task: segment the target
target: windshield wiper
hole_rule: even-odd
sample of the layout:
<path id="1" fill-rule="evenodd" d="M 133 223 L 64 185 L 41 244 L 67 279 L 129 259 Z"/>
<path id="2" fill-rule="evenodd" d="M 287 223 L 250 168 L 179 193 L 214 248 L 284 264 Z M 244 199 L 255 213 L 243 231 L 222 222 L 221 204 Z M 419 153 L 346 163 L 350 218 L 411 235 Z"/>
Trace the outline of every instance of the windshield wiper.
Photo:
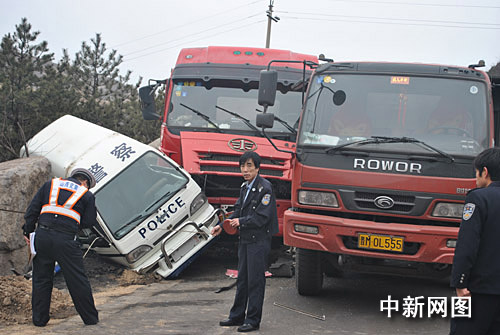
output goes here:
<path id="1" fill-rule="evenodd" d="M 424 142 L 414 138 L 406 137 L 395 137 L 377 136 L 373 136 L 367 139 L 342 144 L 334 147 L 328 148 L 324 151 L 327 153 L 330 153 L 344 147 L 357 144 L 361 145 L 377 143 L 413 143 L 422 145 L 428 149 L 437 153 L 444 157 L 448 158 L 451 163 L 455 161 L 454 157 Z"/>
<path id="2" fill-rule="evenodd" d="M 228 110 L 217 105 L 215 107 L 223 111 L 240 119 L 250 128 L 256 131 L 260 134 L 260 130 L 250 122 L 251 121 L 238 114 L 234 112 Z"/>
<path id="3" fill-rule="evenodd" d="M 158 199 L 155 201 L 149 206 L 148 206 L 144 212 L 149 212 L 149 210 L 161 201 L 167 197 L 172 194 L 172 192 L 168 192 L 166 193 Z M 155 209 L 156 211 L 156 208 Z"/>
<path id="4" fill-rule="evenodd" d="M 212 121 L 210 119 L 208 116 L 186 105 L 182 103 L 180 103 L 180 105 L 191 111 L 201 117 L 209 123 L 213 125 L 219 132 L 222 132 L 218 125 Z"/>
<path id="5" fill-rule="evenodd" d="M 274 114 L 274 119 L 279 122 L 287 128 L 291 133 L 296 134 L 297 134 L 297 131 L 285 121 L 281 119 L 275 115 Z M 263 111 L 256 109 L 257 112 L 263 113 Z"/>
<path id="6" fill-rule="evenodd" d="M 132 219 L 125 224 L 119 229 L 114 233 L 119 236 L 120 236 L 119 233 L 131 225 L 139 220 L 152 214 L 153 213 L 149 213 L 143 212 Z"/>
<path id="7" fill-rule="evenodd" d="M 117 235 L 126 228 L 128 227 L 139 220 L 149 216 L 154 212 L 157 208 L 151 211 L 150 209 L 152 208 L 168 196 L 172 194 L 172 192 L 168 192 L 162 196 L 155 201 L 142 212 L 122 226 L 122 227 L 114 233 L 117 234 Z"/>

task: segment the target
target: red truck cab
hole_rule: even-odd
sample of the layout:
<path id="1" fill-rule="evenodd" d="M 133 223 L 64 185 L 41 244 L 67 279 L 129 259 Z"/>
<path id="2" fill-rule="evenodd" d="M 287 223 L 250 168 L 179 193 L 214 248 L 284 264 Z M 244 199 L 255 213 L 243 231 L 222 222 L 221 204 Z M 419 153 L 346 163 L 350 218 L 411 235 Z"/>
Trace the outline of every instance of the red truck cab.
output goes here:
<path id="1" fill-rule="evenodd" d="M 452 261 L 466 192 L 475 187 L 473 160 L 481 151 L 494 145 L 492 89 L 488 75 L 474 67 L 461 67 L 427 64 L 348 62 L 324 64 L 318 67 L 311 78 L 301 116 L 297 139 L 296 156 L 293 162 L 292 197 L 292 208 L 285 211 L 284 244 L 296 247 L 296 280 L 298 292 L 304 295 L 315 295 L 321 290 L 324 273 L 334 276 L 345 270 L 390 273 L 414 276 L 446 275 Z"/>
<path id="2" fill-rule="evenodd" d="M 242 181 L 238 160 L 243 151 L 254 150 L 263 158 L 259 174 L 272 182 L 277 198 L 278 212 L 281 235 L 284 211 L 291 206 L 291 155 L 274 149 L 255 126 L 255 119 L 260 107 L 257 103 L 260 71 L 273 59 L 317 62 L 317 57 L 284 50 L 238 47 L 209 47 L 181 49 L 170 79 L 163 81 L 158 81 L 140 89 L 140 94 L 143 104 L 143 114 L 145 119 L 155 119 L 162 118 L 160 150 L 178 162 L 200 185 L 213 206 L 230 212 L 239 195 Z M 306 75 L 310 75 L 310 71 L 304 71 L 301 64 L 277 64 L 274 68 L 280 75 L 275 103 L 271 110 L 283 121 L 267 131 L 275 141 L 277 147 L 295 151 L 296 132 L 303 96 L 303 92 L 294 88 L 294 84 L 301 82 Z M 163 115 L 158 115 L 150 108 L 155 105 L 151 98 L 157 83 L 165 84 L 165 103 Z"/>

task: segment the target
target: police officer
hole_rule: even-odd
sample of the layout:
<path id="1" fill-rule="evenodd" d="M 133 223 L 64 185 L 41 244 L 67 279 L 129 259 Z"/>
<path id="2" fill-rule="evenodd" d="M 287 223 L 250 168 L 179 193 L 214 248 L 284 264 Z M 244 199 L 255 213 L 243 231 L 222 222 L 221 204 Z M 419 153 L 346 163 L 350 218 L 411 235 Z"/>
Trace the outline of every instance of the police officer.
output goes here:
<path id="1" fill-rule="evenodd" d="M 271 183 L 259 175 L 259 171 L 261 160 L 260 156 L 254 152 L 245 152 L 239 159 L 240 169 L 245 180 L 241 188 L 239 197 L 234 207 L 234 211 L 230 218 L 231 226 L 239 229 L 238 266 L 237 288 L 234 303 L 229 314 L 229 318 L 220 322 L 220 326 L 240 326 L 237 331 L 244 332 L 258 330 L 260 326 L 265 287 L 265 273 L 269 254 L 271 247 L 271 237 L 278 232 L 278 226 L 276 202 Z M 218 225 L 212 229 L 212 235 L 220 234 L 222 227 Z"/>
<path id="2" fill-rule="evenodd" d="M 466 197 L 453 264 L 451 280 L 451 286 L 455 288 L 458 297 L 471 297 L 472 307 L 472 318 L 451 318 L 451 334 L 455 335 L 464 334 L 500 334 L 500 261 L 499 252 L 500 230 L 500 148 L 491 148 L 479 153 L 474 162 L 477 188 L 470 191 Z"/>
<path id="3" fill-rule="evenodd" d="M 25 223 L 23 227 L 24 235 L 27 236 L 34 231 L 37 222 L 35 237 L 35 246 L 36 254 L 33 260 L 32 295 L 32 321 L 35 326 L 45 326 L 49 320 L 49 314 L 55 262 L 57 261 L 60 266 L 75 307 L 77 311 L 86 325 L 98 324 L 98 312 L 95 307 L 90 284 L 85 272 L 80 244 L 76 239 L 76 234 L 80 228 L 89 228 L 96 224 L 96 211 L 94 195 L 88 190 L 96 185 L 95 179 L 90 171 L 80 168 L 76 168 L 67 179 L 56 178 L 45 183 L 39 190 L 31 202 L 25 215 Z"/>

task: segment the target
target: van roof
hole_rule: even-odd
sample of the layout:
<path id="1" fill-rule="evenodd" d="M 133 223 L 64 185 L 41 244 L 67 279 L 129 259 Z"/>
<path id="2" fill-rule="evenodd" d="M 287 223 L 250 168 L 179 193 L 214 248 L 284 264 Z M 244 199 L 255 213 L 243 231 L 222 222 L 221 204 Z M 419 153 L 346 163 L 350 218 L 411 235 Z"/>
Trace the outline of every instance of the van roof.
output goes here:
<path id="1" fill-rule="evenodd" d="M 158 152 L 154 148 L 121 134 L 70 115 L 65 115 L 46 127 L 28 141 L 28 148 L 30 155 L 47 157 L 51 163 L 53 175 L 59 177 L 67 177 L 74 168 L 79 167 L 89 169 L 96 177 L 98 183 L 94 191 L 106 183 L 98 181 L 106 181 L 114 176 L 147 151 L 153 151 Z"/>

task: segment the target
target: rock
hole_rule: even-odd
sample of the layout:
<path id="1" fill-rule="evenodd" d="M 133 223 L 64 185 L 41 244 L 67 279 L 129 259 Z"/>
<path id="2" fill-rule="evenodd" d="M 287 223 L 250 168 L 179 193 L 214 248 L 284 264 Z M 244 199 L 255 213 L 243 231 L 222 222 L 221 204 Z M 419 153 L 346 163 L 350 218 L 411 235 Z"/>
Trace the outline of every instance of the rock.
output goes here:
<path id="1" fill-rule="evenodd" d="M 12 265 L 7 254 L 26 247 L 21 228 L 24 223 L 24 213 L 35 194 L 44 182 L 50 179 L 50 175 L 51 167 L 49 161 L 43 157 L 35 157 L 12 160 L 0 163 L 0 205 L 0 274 L 12 273 L 10 271 Z M 19 256 L 15 255 L 16 261 Z M 24 266 L 25 261 L 20 268 Z"/>
<path id="2" fill-rule="evenodd" d="M 12 268 L 16 272 L 14 273 L 24 274 L 25 268 L 28 263 L 29 250 L 25 242 L 24 246 L 18 249 L 9 251 L 5 250 L 0 252 L 0 276 L 13 274 Z"/>

